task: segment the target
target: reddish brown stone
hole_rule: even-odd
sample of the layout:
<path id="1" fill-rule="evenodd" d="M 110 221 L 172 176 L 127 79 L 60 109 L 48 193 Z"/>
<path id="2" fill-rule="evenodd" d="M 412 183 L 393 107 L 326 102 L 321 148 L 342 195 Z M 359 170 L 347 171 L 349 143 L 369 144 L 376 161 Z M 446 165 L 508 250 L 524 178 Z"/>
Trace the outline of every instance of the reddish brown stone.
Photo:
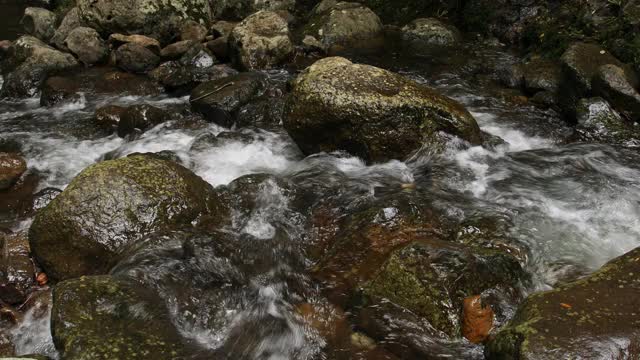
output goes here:
<path id="1" fill-rule="evenodd" d="M 463 308 L 463 326 L 462 328 L 463 336 L 473 343 L 481 343 L 486 340 L 493 326 L 494 317 L 494 313 L 490 306 L 483 306 L 481 297 L 478 295 L 465 298 Z"/>

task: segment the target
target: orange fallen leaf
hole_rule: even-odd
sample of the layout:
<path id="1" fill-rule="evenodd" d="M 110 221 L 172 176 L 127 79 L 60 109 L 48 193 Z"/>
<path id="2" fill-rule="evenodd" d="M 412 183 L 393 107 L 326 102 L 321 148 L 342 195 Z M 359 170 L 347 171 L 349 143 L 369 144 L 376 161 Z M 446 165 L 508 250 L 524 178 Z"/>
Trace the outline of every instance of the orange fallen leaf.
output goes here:
<path id="1" fill-rule="evenodd" d="M 36 277 L 36 282 L 41 286 L 43 286 L 47 284 L 48 282 L 48 278 L 46 274 L 47 273 L 41 272 Z"/>
<path id="2" fill-rule="evenodd" d="M 561 307 L 565 308 L 566 309 L 570 309 L 573 307 L 569 304 L 564 303 L 560 303 Z"/>

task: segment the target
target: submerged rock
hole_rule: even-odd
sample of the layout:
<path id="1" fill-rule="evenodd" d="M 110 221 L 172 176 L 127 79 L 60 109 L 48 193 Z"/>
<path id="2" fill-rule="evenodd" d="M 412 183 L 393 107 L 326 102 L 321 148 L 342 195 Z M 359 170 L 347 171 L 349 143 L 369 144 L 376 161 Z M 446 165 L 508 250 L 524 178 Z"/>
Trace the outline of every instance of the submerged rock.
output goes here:
<path id="1" fill-rule="evenodd" d="M 66 48 L 78 57 L 81 62 L 86 65 L 91 65 L 103 62 L 107 58 L 109 51 L 106 45 L 97 32 L 93 29 L 85 27 L 78 27 L 70 32 L 65 41 Z"/>
<path id="2" fill-rule="evenodd" d="M 370 162 L 378 162 L 393 159 L 405 159 L 423 146 L 437 148 L 442 146 L 439 137 L 441 132 L 457 136 L 474 144 L 482 143 L 482 135 L 475 120 L 462 105 L 423 86 L 392 72 L 367 65 L 354 64 L 344 58 L 335 57 L 320 60 L 302 72 L 293 83 L 293 90 L 287 105 L 285 128 L 304 153 L 312 154 L 324 151 L 345 150 Z"/>
<path id="3" fill-rule="evenodd" d="M 56 28 L 57 16 L 52 12 L 43 8 L 29 7 L 25 9 L 24 16 L 21 21 L 26 33 L 39 39 L 46 43 L 48 43 L 54 35 Z"/>
<path id="4" fill-rule="evenodd" d="M 131 134 L 140 133 L 152 127 L 167 121 L 171 119 L 171 113 L 166 110 L 146 104 L 141 104 L 139 105 L 134 105 L 125 109 L 119 114 L 119 119 L 117 122 L 117 133 L 121 138 Z"/>
<path id="5" fill-rule="evenodd" d="M 292 54 L 294 50 L 290 36 L 287 22 L 277 13 L 272 11 L 261 11 L 250 16 L 233 28 L 228 40 L 230 53 L 230 57 L 237 68 L 244 70 L 249 70 L 268 69 L 280 64 L 287 60 Z"/>
<path id="6" fill-rule="evenodd" d="M 210 13 L 209 0 L 175 0 L 169 1 L 147 0 L 77 0 L 77 4 L 81 21 L 99 32 L 104 36 L 114 33 L 148 35 L 157 39 L 164 44 L 168 43 L 175 38 L 180 28 L 187 19 L 207 23 L 210 19 Z"/>
<path id="7" fill-rule="evenodd" d="M 165 304 L 153 292 L 142 287 L 136 282 L 109 276 L 91 276 L 62 282 L 55 287 L 53 293 L 53 308 L 51 318 L 52 335 L 55 345 L 65 359 L 150 359 L 179 359 L 185 356 L 184 346 L 177 330 L 169 318 Z"/>
<path id="8" fill-rule="evenodd" d="M 370 48 L 380 46 L 383 36 L 383 26 L 381 21 L 375 13 L 365 6 L 358 3 L 342 2 L 337 3 L 333 0 L 325 0 L 314 9 L 313 15 L 303 30 L 303 35 L 315 38 L 327 53 L 333 53 L 352 48 Z"/>
<path id="9" fill-rule="evenodd" d="M 463 321 L 462 332 L 463 336 L 473 343 L 480 343 L 487 339 L 494 323 L 494 313 L 490 306 L 483 304 L 480 296 L 476 295 L 465 298 L 463 306 Z"/>
<path id="10" fill-rule="evenodd" d="M 518 310 L 511 322 L 491 340 L 485 350 L 488 359 L 554 359 L 577 358 L 591 359 L 636 358 L 640 355 L 638 347 L 638 339 L 640 335 L 640 300 L 637 295 L 640 290 L 640 280 L 637 275 L 640 270 L 640 247 L 611 261 L 592 275 L 578 281 L 561 285 L 550 291 L 534 294 L 528 297 Z"/>
<path id="11" fill-rule="evenodd" d="M 215 221 L 223 222 L 226 216 L 217 194 L 209 184 L 182 166 L 150 155 L 132 155 L 125 158 L 103 162 L 90 166 L 78 175 L 62 193 L 38 213 L 30 229 L 30 241 L 34 255 L 50 277 L 55 280 L 62 280 L 85 275 L 106 273 L 120 258 L 127 248 L 136 244 L 139 239 L 152 232 L 181 225 L 187 225 L 211 215 Z"/>
<path id="12" fill-rule="evenodd" d="M 72 55 L 61 52 L 52 48 L 36 38 L 31 36 L 24 36 L 13 42 L 9 50 L 8 59 L 5 61 L 2 69 L 5 76 L 0 96 L 13 98 L 28 97 L 35 95 L 41 85 L 51 73 L 70 69 L 75 67 L 79 64 Z"/>
<path id="13" fill-rule="evenodd" d="M 13 153 L 4 153 L 0 152 L 0 190 L 4 190 L 8 189 L 17 182 L 27 169 L 27 165 L 26 161 L 22 157 L 17 154 Z"/>
<path id="14" fill-rule="evenodd" d="M 223 65 L 203 66 L 203 67 L 190 64 L 184 64 L 179 61 L 170 61 L 162 64 L 148 75 L 163 85 L 167 90 L 181 94 L 188 94 L 201 83 L 218 80 L 239 74 L 236 70 L 225 64 Z"/>
<path id="15" fill-rule="evenodd" d="M 204 83 L 195 88 L 192 92 L 190 101 L 193 109 L 198 112 L 203 114 L 208 120 L 224 126 L 229 126 L 233 124 L 234 120 L 234 113 L 250 101 L 258 96 L 264 91 L 265 85 L 265 79 L 263 75 L 249 72 L 236 75 L 217 80 Z"/>
<path id="16" fill-rule="evenodd" d="M 402 28 L 402 38 L 404 45 L 408 47 L 411 51 L 417 51 L 418 53 L 427 54 L 435 48 L 442 47 L 449 47 L 457 45 L 461 40 L 461 36 L 458 30 L 454 27 L 443 23 L 437 19 L 433 18 L 421 18 L 413 21 Z"/>

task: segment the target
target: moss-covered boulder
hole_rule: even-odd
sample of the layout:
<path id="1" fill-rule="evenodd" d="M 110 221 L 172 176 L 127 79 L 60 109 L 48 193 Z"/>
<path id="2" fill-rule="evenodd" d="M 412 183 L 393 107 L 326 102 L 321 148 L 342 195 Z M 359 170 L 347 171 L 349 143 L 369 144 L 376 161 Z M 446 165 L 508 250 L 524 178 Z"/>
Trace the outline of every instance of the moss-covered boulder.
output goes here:
<path id="1" fill-rule="evenodd" d="M 613 260 L 591 275 L 575 282 L 561 285 L 553 290 L 531 295 L 519 308 L 512 321 L 491 340 L 486 348 L 486 354 L 489 359 L 633 359 L 640 357 L 639 341 L 640 337 L 640 299 L 637 295 L 640 291 L 640 247 Z"/>
<path id="2" fill-rule="evenodd" d="M 279 11 L 284 10 L 289 11 L 293 11 L 296 4 L 296 0 L 272 0 L 268 1 L 260 0 L 217 0 L 211 2 L 212 17 L 216 19 L 237 20 L 241 20 L 252 14 L 262 10 L 273 11 Z"/>
<path id="3" fill-rule="evenodd" d="M 324 0 L 314 9 L 313 14 L 303 30 L 303 35 L 314 39 L 327 53 L 336 53 L 346 49 L 363 48 L 373 48 L 382 44 L 383 36 L 383 24 L 377 15 L 370 9 L 359 3 L 343 2 L 337 2 L 333 0 Z"/>
<path id="4" fill-rule="evenodd" d="M 392 72 L 371 66 L 352 63 L 344 58 L 334 57 L 320 60 L 301 73 L 293 83 L 293 90 L 287 106 L 284 124 L 288 132 L 304 153 L 311 154 L 326 151 L 345 150 L 370 162 L 385 161 L 391 159 L 404 159 L 423 146 L 439 147 L 440 131 L 459 137 L 473 144 L 480 144 L 482 140 L 481 132 L 475 120 L 461 104 L 430 89 Z"/>
<path id="5" fill-rule="evenodd" d="M 474 249 L 450 243 L 429 241 L 420 241 L 394 252 L 372 279 L 363 286 L 363 292 L 369 306 L 373 306 L 383 300 L 387 300 L 427 320 L 432 327 L 453 338 L 461 336 L 461 312 L 464 298 L 481 294 L 488 290 L 499 290 L 515 295 L 520 282 L 526 276 L 517 259 L 506 253 L 494 250 Z"/>
<path id="6" fill-rule="evenodd" d="M 178 36 L 180 27 L 185 20 L 207 23 L 211 20 L 209 0 L 172 0 L 168 1 L 156 0 L 77 0 L 80 21 L 98 31 L 105 37 L 113 33 L 134 34 L 140 34 L 149 35 L 157 39 L 165 45 Z"/>
<path id="7" fill-rule="evenodd" d="M 271 11 L 261 11 L 246 18 L 233 29 L 228 40 L 228 44 L 232 61 L 236 67 L 242 70 L 250 70 L 269 69 L 284 62 L 290 58 L 293 53 L 294 49 L 290 36 L 287 22 L 278 13 Z"/>
<path id="8" fill-rule="evenodd" d="M 435 18 L 418 18 L 402 28 L 402 37 L 403 45 L 409 49 L 419 54 L 428 54 L 435 49 L 436 50 L 441 47 L 451 47 L 457 45 L 461 40 L 461 36 L 458 30 L 453 26 L 446 24 Z"/>
<path id="9" fill-rule="evenodd" d="M 31 227 L 29 236 L 32 250 L 36 258 L 53 280 L 62 280 L 85 275 L 104 274 L 118 261 L 126 250 L 144 236 L 157 230 L 183 225 L 188 225 L 210 215 L 216 221 L 225 219 L 225 213 L 216 193 L 210 185 L 190 171 L 174 162 L 161 159 L 151 155 L 134 155 L 117 160 L 106 161 L 90 166 L 78 175 L 63 192 L 38 213 Z"/>
<path id="10" fill-rule="evenodd" d="M 61 282 L 54 288 L 51 326 L 54 343 L 64 359 L 179 359 L 185 355 L 185 350 L 177 330 L 170 321 L 165 304 L 156 294 L 131 281 L 108 276 L 90 276 Z"/>

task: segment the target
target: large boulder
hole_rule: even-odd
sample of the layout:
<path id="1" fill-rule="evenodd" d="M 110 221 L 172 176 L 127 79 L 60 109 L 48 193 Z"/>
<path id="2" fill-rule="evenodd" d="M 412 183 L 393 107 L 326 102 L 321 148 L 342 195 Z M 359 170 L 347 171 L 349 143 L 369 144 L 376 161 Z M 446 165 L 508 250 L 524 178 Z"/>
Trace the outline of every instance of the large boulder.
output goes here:
<path id="1" fill-rule="evenodd" d="M 78 63 L 74 57 L 70 54 L 66 54 L 51 47 L 34 37 L 30 36 L 23 36 L 11 44 L 7 59 L 4 63 L 2 69 L 5 77 L 0 96 L 13 98 L 28 97 L 35 95 L 42 84 L 51 73 L 58 71 L 62 71 L 76 67 Z"/>
<path id="2" fill-rule="evenodd" d="M 30 241 L 35 257 L 52 279 L 62 280 L 85 275 L 104 274 L 118 261 L 127 248 L 135 245 L 139 239 L 152 232 L 174 226 L 189 225 L 210 215 L 216 220 L 223 221 L 225 217 L 218 195 L 209 184 L 185 168 L 174 162 L 161 159 L 151 155 L 134 155 L 121 159 L 102 162 L 89 167 L 79 174 L 60 195 L 38 213 L 30 229 Z"/>
<path id="3" fill-rule="evenodd" d="M 640 120 L 640 95 L 633 85 L 629 81 L 628 77 L 623 69 L 613 64 L 608 64 L 600 67 L 597 72 L 593 80 L 594 94 L 601 96 L 610 102 L 616 110 L 617 110 L 628 119 L 634 121 Z"/>
<path id="4" fill-rule="evenodd" d="M 235 113 L 244 105 L 264 92 L 266 80 L 262 74 L 249 72 L 227 77 L 217 80 L 206 82 L 198 86 L 192 91 L 190 100 L 193 110 L 203 114 L 208 120 L 224 126 L 231 126 L 234 122 Z"/>
<path id="5" fill-rule="evenodd" d="M 261 11 L 248 17 L 234 28 L 228 40 L 230 52 L 230 56 L 235 66 L 243 70 L 269 69 L 284 62 L 290 57 L 294 50 L 293 44 L 291 40 L 287 23 L 278 13 L 271 11 Z"/>
<path id="6" fill-rule="evenodd" d="M 345 150 L 370 162 L 385 161 L 391 159 L 404 159 L 423 146 L 439 147 L 442 132 L 457 136 L 473 144 L 480 144 L 482 140 L 481 132 L 475 120 L 461 104 L 397 74 L 368 65 L 355 64 L 343 58 L 334 57 L 320 60 L 302 72 L 293 83 L 293 90 L 287 106 L 287 111 L 284 126 L 305 154 L 311 154 L 323 151 Z"/>
<path id="7" fill-rule="evenodd" d="M 316 40 L 325 52 L 334 53 L 345 49 L 378 47 L 383 39 L 383 24 L 376 14 L 368 8 L 358 3 L 341 2 L 337 3 L 331 0 L 325 0 L 314 9 L 313 15 L 303 30 L 304 35 Z"/>
<path id="8" fill-rule="evenodd" d="M 170 1 L 150 0 L 78 0 L 77 4 L 81 20 L 87 25 L 95 29 L 104 36 L 114 33 L 135 34 L 149 35 L 157 39 L 162 43 L 167 43 L 174 39 L 185 20 L 208 23 L 210 19 L 210 8 L 208 0 L 174 0 Z"/>
<path id="9" fill-rule="evenodd" d="M 565 51 L 561 58 L 563 80 L 560 87 L 560 91 L 563 95 L 560 99 L 560 103 L 565 113 L 571 116 L 575 116 L 575 109 L 579 99 L 593 95 L 593 79 L 597 74 L 601 66 L 611 64 L 624 69 L 627 79 L 633 84 L 637 84 L 637 77 L 634 72 L 607 51 L 597 45 L 584 43 L 574 43 Z"/>
<path id="10" fill-rule="evenodd" d="M 264 10 L 273 11 L 284 10 L 293 11 L 296 3 L 296 0 L 272 0 L 268 1 L 260 0 L 219 0 L 211 2 L 212 17 L 216 19 L 237 20 L 241 20 L 256 12 Z"/>
<path id="11" fill-rule="evenodd" d="M 550 291 L 534 294 L 528 297 L 520 307 L 508 326 L 504 328 L 491 340 L 486 348 L 486 354 L 489 359 L 631 359 L 640 357 L 638 342 L 640 336 L 640 299 L 637 295 L 640 291 L 640 247 L 611 261 L 592 275 L 578 281 L 561 285 Z"/>
<path id="12" fill-rule="evenodd" d="M 164 302 L 153 292 L 142 287 L 134 281 L 107 276 L 89 276 L 62 282 L 55 287 L 53 294 L 53 305 L 51 319 L 51 327 L 54 343 L 65 359 L 159 359 L 172 359 L 183 358 L 185 350 L 179 334 L 169 317 Z"/>
<path id="13" fill-rule="evenodd" d="M 65 41 L 66 46 L 84 65 L 91 65 L 103 62 L 107 58 L 109 51 L 101 37 L 94 29 L 86 27 L 78 27 L 70 32 Z"/>
<path id="14" fill-rule="evenodd" d="M 413 21 L 402 28 L 402 36 L 403 44 L 410 49 L 421 54 L 427 54 L 431 51 L 440 47 L 449 47 L 457 45 L 461 40 L 461 36 L 459 32 L 455 27 L 445 24 L 437 19 L 433 18 L 421 18 Z"/>
<path id="15" fill-rule="evenodd" d="M 57 17 L 55 13 L 43 8 L 29 7 L 25 9 L 24 17 L 20 20 L 27 34 L 31 35 L 47 43 L 54 35 L 56 29 Z"/>

